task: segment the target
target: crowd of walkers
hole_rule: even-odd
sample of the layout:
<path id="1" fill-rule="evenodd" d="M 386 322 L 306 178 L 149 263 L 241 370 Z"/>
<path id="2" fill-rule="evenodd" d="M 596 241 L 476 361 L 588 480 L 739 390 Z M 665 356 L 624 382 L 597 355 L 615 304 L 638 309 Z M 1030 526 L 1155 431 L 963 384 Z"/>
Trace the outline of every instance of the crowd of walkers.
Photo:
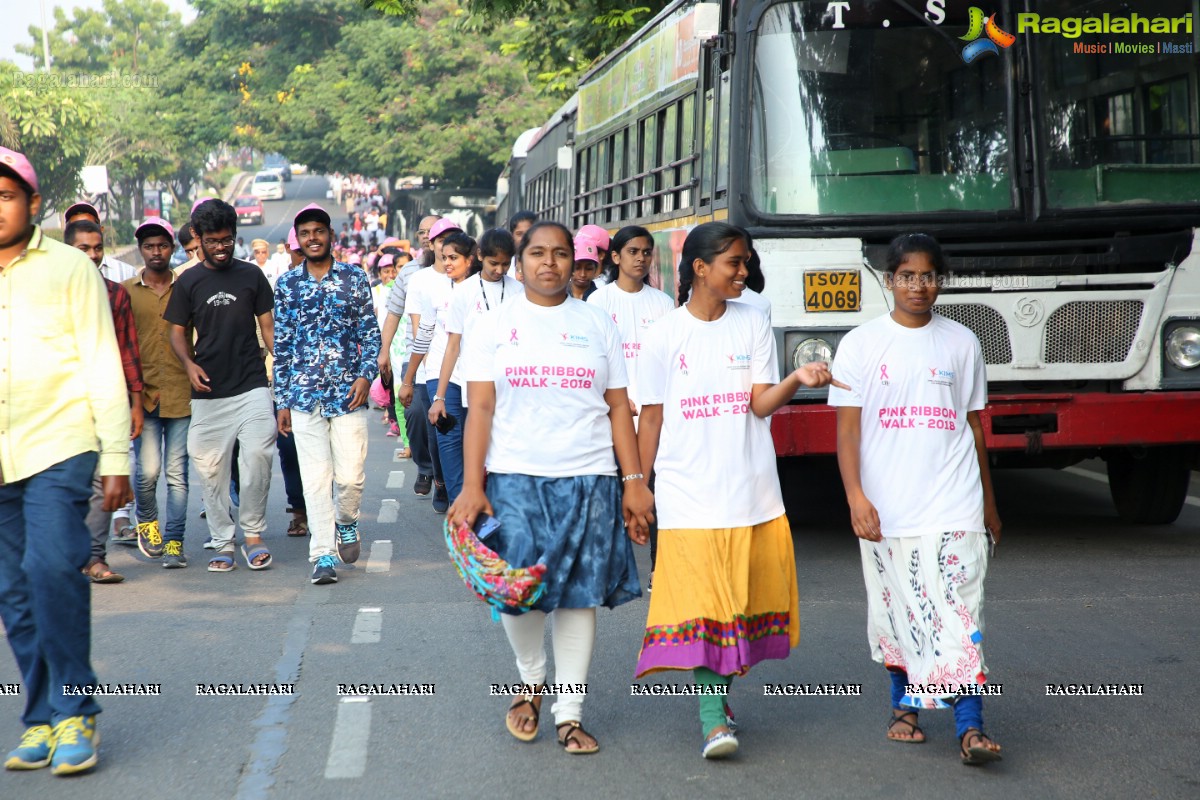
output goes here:
<path id="1" fill-rule="evenodd" d="M 447 216 L 420 219 L 414 242 L 359 235 L 357 202 L 379 223 L 369 181 L 340 179 L 334 197 L 350 216 L 339 235 L 330 212 L 315 203 L 299 210 L 276 266 L 263 239 L 239 259 L 236 211 L 221 199 L 199 201 L 178 233 L 165 219 L 148 218 L 135 231 L 142 269 L 106 260 L 98 213 L 85 203 L 71 207 L 61 244 L 42 234 L 36 171 L 22 154 L 0 148 L 0 404 L 0 612 L 26 688 L 25 734 L 5 767 L 75 774 L 97 764 L 96 700 L 68 688 L 96 684 L 90 660 L 90 584 L 122 581 L 106 562 L 109 531 L 171 570 L 189 566 L 183 549 L 190 471 L 202 490 L 212 573 L 269 569 L 274 559 L 264 538 L 273 458 L 279 453 L 292 520 L 287 534 L 308 537 L 310 583 L 328 586 L 360 553 L 359 519 L 373 397 L 419 474 L 413 488 L 453 525 L 487 528 L 486 544 L 512 566 L 544 565 L 543 592 L 529 610 L 500 615 L 519 677 L 504 727 L 522 742 L 537 738 L 542 699 L 551 694 L 556 740 L 572 756 L 599 751 L 599 740 L 582 725 L 586 686 L 601 606 L 613 608 L 643 595 L 632 546 L 651 544 L 650 598 L 636 675 L 689 672 L 697 690 L 704 758 L 726 758 L 739 748 L 729 695 L 733 679 L 765 659 L 784 659 L 799 642 L 799 601 L 791 530 L 785 513 L 768 419 L 800 390 L 827 387 L 838 411 L 838 453 L 855 535 L 860 537 L 873 657 L 890 672 L 893 688 L 887 738 L 922 743 L 919 709 L 953 708 L 964 764 L 999 759 L 999 747 L 982 732 L 982 580 L 1000 528 L 978 416 L 987 393 L 979 343 L 968 330 L 931 312 L 944 262 L 938 242 L 919 234 L 893 241 L 886 274 L 895 310 L 847 334 L 834 364 L 810 362 L 781 377 L 761 264 L 746 230 L 716 221 L 689 231 L 676 265 L 645 227 L 571 229 L 523 211 L 476 241 Z M 177 240 L 192 259 L 174 271 L 169 260 Z M 547 681 L 546 622 L 550 622 L 555 680 Z M 923 409 L 954 425 L 916 425 Z M 133 500 L 130 524 L 110 519 Z M 168 490 L 162 514 L 156 492 L 162 476 Z"/>

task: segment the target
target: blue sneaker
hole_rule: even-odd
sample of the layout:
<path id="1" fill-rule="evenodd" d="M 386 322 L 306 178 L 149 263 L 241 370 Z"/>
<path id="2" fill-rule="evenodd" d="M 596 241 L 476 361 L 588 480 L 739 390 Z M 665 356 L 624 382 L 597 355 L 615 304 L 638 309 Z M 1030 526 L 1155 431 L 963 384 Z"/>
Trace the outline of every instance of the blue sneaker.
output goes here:
<path id="1" fill-rule="evenodd" d="M 432 504 L 433 509 L 436 513 L 445 514 L 450 506 L 447 489 L 444 483 L 434 480 L 434 494 Z"/>
<path id="2" fill-rule="evenodd" d="M 97 764 L 98 758 L 97 749 L 99 742 L 99 735 L 96 726 L 95 716 L 73 716 L 62 720 L 55 725 L 53 731 L 53 752 L 51 762 L 51 772 L 56 775 L 69 775 L 89 770 Z"/>
<path id="3" fill-rule="evenodd" d="M 319 557 L 315 563 L 311 578 L 311 583 L 320 585 L 338 582 L 335 568 L 337 561 L 335 557 L 331 555 L 324 555 Z"/>
<path id="4" fill-rule="evenodd" d="M 50 763 L 53 750 L 52 729 L 49 725 L 35 725 L 26 729 L 17 748 L 10 752 L 5 763 L 5 768 L 11 770 L 31 770 L 47 767 Z"/>
<path id="5" fill-rule="evenodd" d="M 343 563 L 348 564 L 355 563 L 359 559 L 361 549 L 357 521 L 347 524 L 336 524 L 336 545 L 338 556 Z"/>

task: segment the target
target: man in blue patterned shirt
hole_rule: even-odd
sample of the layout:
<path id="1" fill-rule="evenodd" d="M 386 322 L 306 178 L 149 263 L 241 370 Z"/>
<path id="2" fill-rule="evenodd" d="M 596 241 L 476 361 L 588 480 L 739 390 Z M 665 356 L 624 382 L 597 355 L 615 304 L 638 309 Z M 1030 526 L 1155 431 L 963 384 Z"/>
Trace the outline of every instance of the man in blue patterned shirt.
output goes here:
<path id="1" fill-rule="evenodd" d="M 275 288 L 274 388 L 279 432 L 295 439 L 309 522 L 312 584 L 336 583 L 336 560 L 351 564 L 359 558 L 360 540 L 357 526 L 364 483 L 368 435 L 367 402 L 370 382 L 376 373 L 381 338 L 367 274 L 360 268 L 333 260 L 330 214 L 314 203 L 299 211 L 292 224 L 304 259 L 298 267 L 280 275 Z"/>

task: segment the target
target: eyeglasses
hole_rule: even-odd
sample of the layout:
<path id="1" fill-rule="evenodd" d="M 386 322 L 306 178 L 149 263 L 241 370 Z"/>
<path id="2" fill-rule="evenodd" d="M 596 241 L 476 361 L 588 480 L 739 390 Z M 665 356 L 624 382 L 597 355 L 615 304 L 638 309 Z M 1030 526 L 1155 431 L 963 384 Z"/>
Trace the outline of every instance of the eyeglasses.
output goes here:
<path id="1" fill-rule="evenodd" d="M 234 237 L 227 237 L 223 239 L 214 239 L 206 238 L 202 239 L 202 243 L 206 248 L 213 249 L 226 249 L 231 247 L 234 245 L 235 241 Z"/>

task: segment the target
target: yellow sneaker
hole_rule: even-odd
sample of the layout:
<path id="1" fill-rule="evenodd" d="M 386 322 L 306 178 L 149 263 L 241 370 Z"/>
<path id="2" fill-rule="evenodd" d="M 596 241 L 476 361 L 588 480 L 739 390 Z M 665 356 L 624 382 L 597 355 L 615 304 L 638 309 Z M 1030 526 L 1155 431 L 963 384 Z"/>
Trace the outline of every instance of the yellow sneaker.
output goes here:
<path id="1" fill-rule="evenodd" d="M 157 519 L 146 523 L 138 523 L 137 528 L 137 542 L 139 550 L 148 558 L 155 559 L 162 557 L 164 546 Z"/>
<path id="2" fill-rule="evenodd" d="M 97 748 L 99 743 L 99 736 L 94 716 L 73 716 L 65 719 L 56 724 L 53 729 L 52 742 L 51 773 L 57 775 L 65 775 L 79 773 L 95 767 L 98 760 Z"/>

